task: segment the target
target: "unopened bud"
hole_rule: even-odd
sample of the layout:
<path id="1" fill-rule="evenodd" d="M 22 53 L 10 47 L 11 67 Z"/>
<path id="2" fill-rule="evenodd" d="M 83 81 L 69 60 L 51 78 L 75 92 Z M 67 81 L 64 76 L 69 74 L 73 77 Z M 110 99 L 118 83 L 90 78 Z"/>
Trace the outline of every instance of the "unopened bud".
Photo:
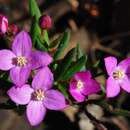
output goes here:
<path id="1" fill-rule="evenodd" d="M 8 33 L 12 35 L 16 35 L 18 33 L 19 29 L 17 25 L 13 24 L 12 24 L 10 25 L 9 26 Z"/>
<path id="2" fill-rule="evenodd" d="M 7 32 L 8 26 L 8 20 L 4 15 L 0 15 L 0 34 L 5 34 Z"/>
<path id="3" fill-rule="evenodd" d="M 39 20 L 39 25 L 41 28 L 42 29 L 50 29 L 52 26 L 52 20 L 50 16 L 48 15 L 42 15 Z"/>

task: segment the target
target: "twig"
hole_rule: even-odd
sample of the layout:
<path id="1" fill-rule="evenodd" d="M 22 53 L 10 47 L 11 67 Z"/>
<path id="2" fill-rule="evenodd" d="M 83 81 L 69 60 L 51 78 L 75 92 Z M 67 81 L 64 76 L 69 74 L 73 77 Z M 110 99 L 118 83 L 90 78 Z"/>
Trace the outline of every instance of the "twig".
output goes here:
<path id="1" fill-rule="evenodd" d="M 95 127 L 99 130 L 107 130 L 107 128 L 103 125 L 101 121 L 97 119 L 90 113 L 86 110 L 86 102 L 83 102 L 80 108 L 82 112 L 86 113 L 85 114 L 90 120 Z M 88 102 L 87 101 L 87 103 L 88 103 Z"/>
<path id="2" fill-rule="evenodd" d="M 91 121 L 95 127 L 99 130 L 107 130 L 107 128 L 103 125 L 101 121 L 97 120 L 94 116 L 87 111 L 85 107 L 84 111 L 86 115 Z"/>
<path id="3" fill-rule="evenodd" d="M 128 32 L 123 32 L 116 34 L 108 36 L 106 36 L 103 38 L 102 38 L 98 41 L 102 42 L 100 43 L 105 42 L 110 40 L 114 40 L 118 38 L 121 38 L 130 36 L 130 31 L 126 31 Z"/>

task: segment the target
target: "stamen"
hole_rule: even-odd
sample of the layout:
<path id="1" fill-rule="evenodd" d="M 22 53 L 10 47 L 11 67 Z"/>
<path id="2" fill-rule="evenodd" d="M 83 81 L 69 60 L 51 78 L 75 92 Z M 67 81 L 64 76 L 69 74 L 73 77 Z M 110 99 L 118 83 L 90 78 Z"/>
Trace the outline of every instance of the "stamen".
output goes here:
<path id="1" fill-rule="evenodd" d="M 113 78 L 116 80 L 122 79 L 124 76 L 124 72 L 120 70 L 117 70 L 113 72 Z"/>
<path id="2" fill-rule="evenodd" d="M 36 100 L 40 101 L 44 99 L 45 95 L 43 90 L 41 89 L 36 90 L 33 94 L 33 98 Z"/>
<path id="3" fill-rule="evenodd" d="M 83 87 L 84 85 L 82 81 L 80 80 L 78 80 L 77 85 L 77 89 L 80 91 Z"/>
<path id="4" fill-rule="evenodd" d="M 23 67 L 27 64 L 27 59 L 26 58 L 22 56 L 18 56 L 16 60 L 18 66 Z"/>

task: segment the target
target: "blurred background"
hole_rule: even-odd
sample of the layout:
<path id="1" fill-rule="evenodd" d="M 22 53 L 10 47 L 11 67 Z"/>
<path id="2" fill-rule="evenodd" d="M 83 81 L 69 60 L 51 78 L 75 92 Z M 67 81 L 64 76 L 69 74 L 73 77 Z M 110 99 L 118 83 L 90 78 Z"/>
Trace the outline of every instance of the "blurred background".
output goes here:
<path id="1" fill-rule="evenodd" d="M 49 32 L 52 41 L 59 34 L 60 34 L 69 29 L 71 30 L 71 38 L 69 46 L 66 50 L 67 51 L 74 47 L 78 42 L 86 54 L 88 54 L 88 60 L 92 62 L 92 64 L 96 64 L 98 60 L 101 60 L 99 64 L 99 72 L 101 67 L 103 69 L 103 58 L 109 55 L 117 56 L 121 60 L 122 58 L 130 56 L 130 0 L 37 0 L 41 11 L 44 14 L 48 14 L 52 17 L 53 21 L 53 28 Z M 79 112 L 77 108 L 73 107 L 70 107 L 62 112 L 48 111 L 48 112 L 42 124 L 37 127 L 31 127 L 28 123 L 24 115 L 20 116 L 13 111 L 9 110 L 0 110 L 0 130 L 96 130 L 96 129 L 88 118 L 84 114 Z M 30 24 L 31 24 L 30 17 L 28 10 L 28 0 L 0 0 L 0 13 L 7 16 L 10 24 L 13 23 L 24 29 L 29 30 Z M 110 115 L 110 114 L 105 112 L 101 107 L 93 104 L 91 104 L 86 107 L 97 119 L 101 120 L 108 130 L 130 130 L 130 118 Z M 115 107 L 121 108 L 125 109 L 130 110 L 130 104 L 129 100 L 130 98 L 129 94 L 123 93 L 114 99 L 111 99 L 111 104 Z M 96 79 L 100 82 L 104 83 L 105 76 L 101 76 Z M 1 97 L 0 102 L 4 99 Z"/>

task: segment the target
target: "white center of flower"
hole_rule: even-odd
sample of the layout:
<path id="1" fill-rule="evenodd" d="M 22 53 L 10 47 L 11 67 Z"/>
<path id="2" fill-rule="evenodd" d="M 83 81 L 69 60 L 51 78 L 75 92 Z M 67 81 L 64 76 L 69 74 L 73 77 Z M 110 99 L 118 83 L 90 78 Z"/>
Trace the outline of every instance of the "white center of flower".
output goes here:
<path id="1" fill-rule="evenodd" d="M 27 64 L 27 59 L 26 58 L 22 56 L 18 56 L 16 60 L 18 66 L 23 67 Z"/>
<path id="2" fill-rule="evenodd" d="M 84 85 L 82 81 L 80 80 L 78 80 L 77 85 L 77 89 L 80 91 L 83 87 Z"/>
<path id="3" fill-rule="evenodd" d="M 36 90 L 33 94 L 34 99 L 40 101 L 44 99 L 45 95 L 43 90 L 41 89 L 37 89 L 39 90 Z"/>
<path id="4" fill-rule="evenodd" d="M 121 70 L 117 70 L 113 72 L 113 77 L 115 80 L 119 80 L 123 78 L 124 76 L 124 72 Z"/>

